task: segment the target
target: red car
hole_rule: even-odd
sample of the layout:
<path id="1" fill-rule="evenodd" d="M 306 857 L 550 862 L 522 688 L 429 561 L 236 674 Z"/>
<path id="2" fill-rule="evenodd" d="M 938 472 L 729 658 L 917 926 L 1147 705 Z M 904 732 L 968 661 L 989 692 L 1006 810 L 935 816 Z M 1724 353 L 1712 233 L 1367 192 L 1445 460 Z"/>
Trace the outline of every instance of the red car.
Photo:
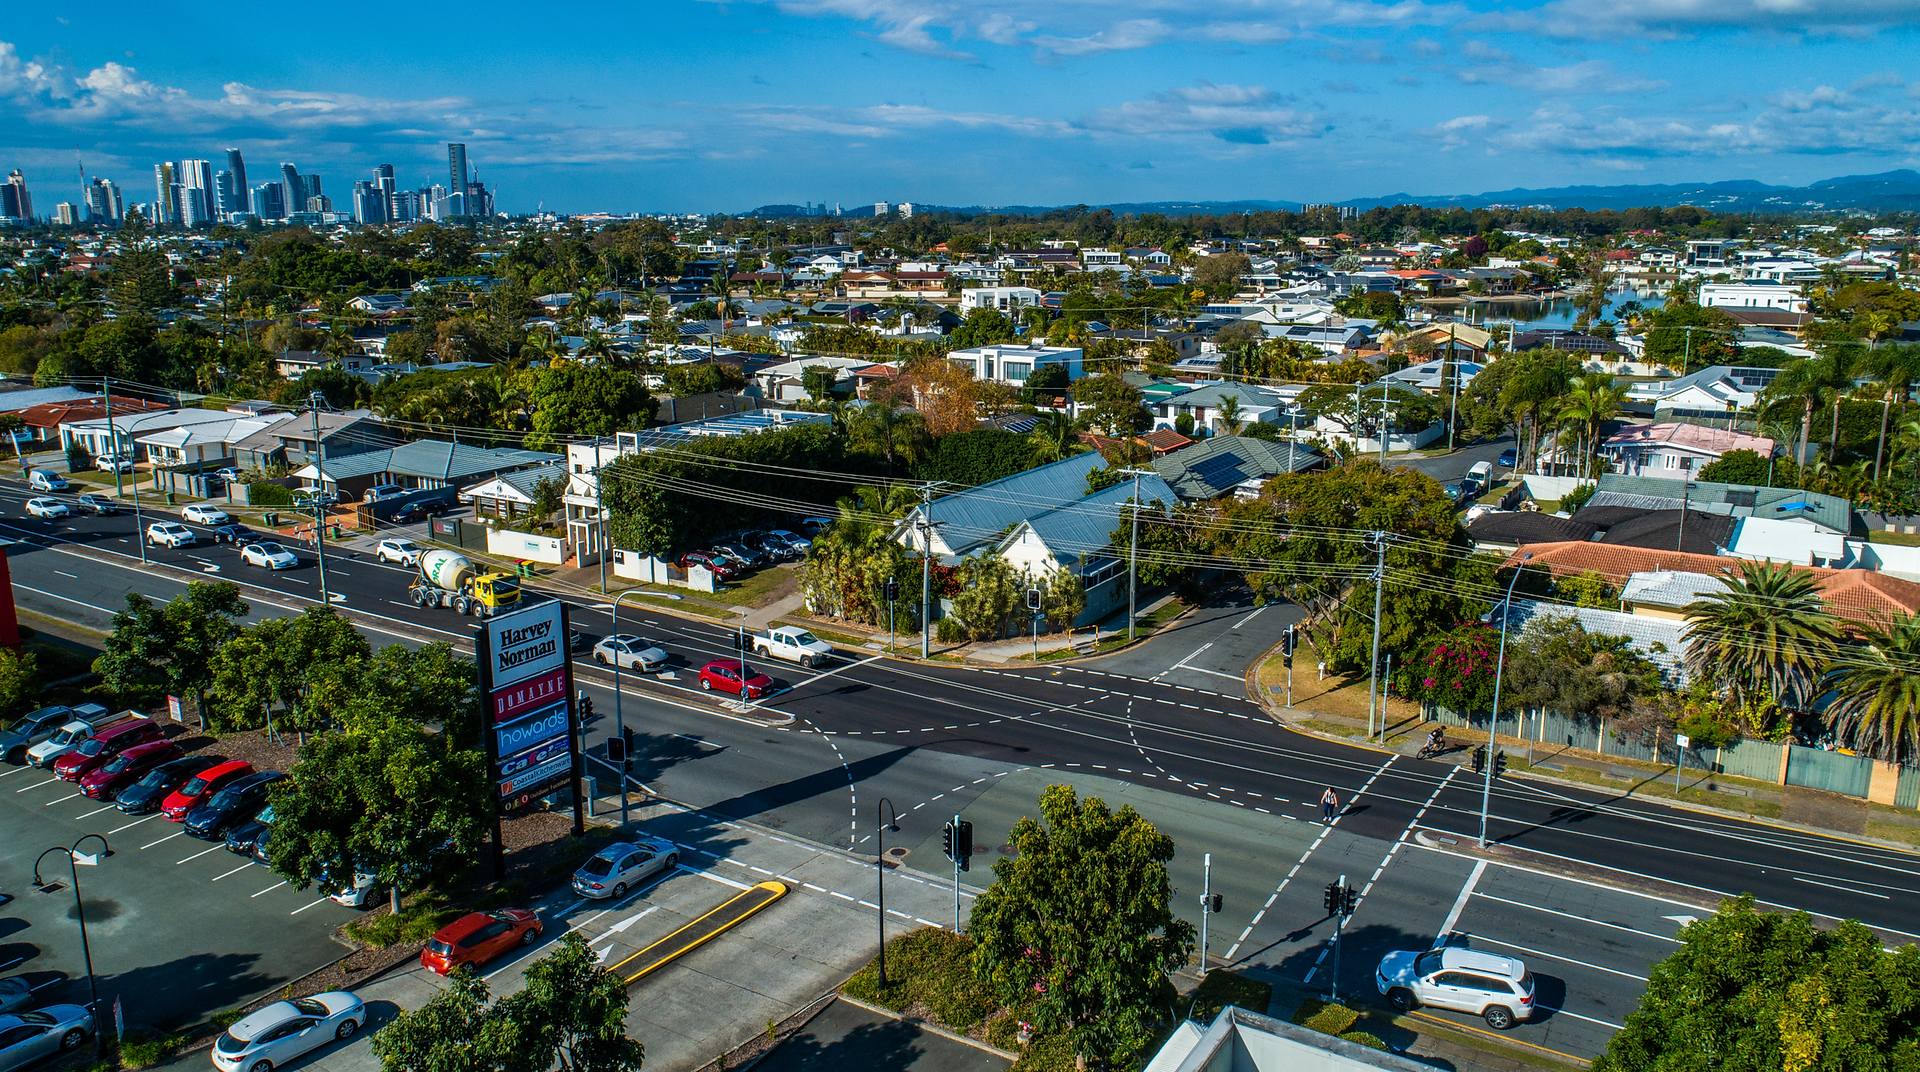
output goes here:
<path id="1" fill-rule="evenodd" d="M 146 718 L 134 718 L 107 726 L 78 746 L 56 758 L 52 768 L 56 776 L 66 781 L 77 782 L 89 773 L 105 764 L 127 748 L 161 739 L 162 731 L 158 723 Z"/>
<path id="2" fill-rule="evenodd" d="M 533 944 L 542 933 L 543 925 L 535 911 L 509 908 L 490 912 L 469 913 L 439 930 L 421 951 L 422 967 L 446 976 L 460 965 L 480 965 L 516 947 Z"/>
<path id="3" fill-rule="evenodd" d="M 171 741 L 157 740 L 128 747 L 112 759 L 81 778 L 79 785 L 81 792 L 89 798 L 111 800 L 124 788 L 159 764 L 180 757 L 184 752 Z"/>
<path id="4" fill-rule="evenodd" d="M 182 822 L 190 810 L 211 797 L 213 793 L 236 779 L 253 772 L 251 764 L 243 760 L 227 760 L 201 772 L 165 798 L 160 810 L 169 821 Z"/>
<path id="5" fill-rule="evenodd" d="M 773 687 L 774 681 L 765 674 L 753 672 L 742 682 L 742 664 L 737 660 L 714 660 L 703 666 L 699 673 L 699 685 L 704 690 L 712 691 L 716 690 L 736 695 L 743 695 L 748 700 L 762 698 Z"/>
<path id="6" fill-rule="evenodd" d="M 720 580 L 730 580 L 738 578 L 744 571 L 742 565 L 724 555 L 710 551 L 692 551 L 681 555 L 677 563 L 683 570 L 695 565 L 705 566 Z"/>

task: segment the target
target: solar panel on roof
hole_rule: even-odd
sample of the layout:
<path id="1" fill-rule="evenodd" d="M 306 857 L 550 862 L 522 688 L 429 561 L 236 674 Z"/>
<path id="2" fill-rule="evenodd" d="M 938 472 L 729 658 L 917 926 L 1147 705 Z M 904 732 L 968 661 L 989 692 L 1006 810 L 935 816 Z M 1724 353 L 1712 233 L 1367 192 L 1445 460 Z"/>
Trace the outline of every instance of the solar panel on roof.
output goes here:
<path id="1" fill-rule="evenodd" d="M 1245 474 L 1246 461 L 1239 455 L 1231 451 L 1223 451 L 1190 466 L 1190 473 L 1212 487 L 1220 488 L 1235 486 L 1247 478 Z"/>

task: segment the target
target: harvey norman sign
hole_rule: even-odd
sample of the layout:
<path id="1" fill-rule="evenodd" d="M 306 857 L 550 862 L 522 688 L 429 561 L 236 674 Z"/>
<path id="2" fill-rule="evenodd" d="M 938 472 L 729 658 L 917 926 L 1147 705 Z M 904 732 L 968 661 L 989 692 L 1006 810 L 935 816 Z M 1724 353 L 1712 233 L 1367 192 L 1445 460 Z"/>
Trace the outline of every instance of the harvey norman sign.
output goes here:
<path id="1" fill-rule="evenodd" d="M 557 600 L 485 621 L 487 639 L 491 689 L 498 690 L 536 675 L 552 671 L 564 666 L 567 652 L 561 605 Z"/>

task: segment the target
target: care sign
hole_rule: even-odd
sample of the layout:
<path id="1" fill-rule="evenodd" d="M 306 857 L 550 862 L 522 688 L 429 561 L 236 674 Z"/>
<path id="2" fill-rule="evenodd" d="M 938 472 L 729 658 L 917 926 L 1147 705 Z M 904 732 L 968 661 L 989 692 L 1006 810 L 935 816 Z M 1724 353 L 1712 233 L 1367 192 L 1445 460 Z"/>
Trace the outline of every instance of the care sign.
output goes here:
<path id="1" fill-rule="evenodd" d="M 484 626 L 487 636 L 491 688 L 497 690 L 542 673 L 551 672 L 564 666 L 566 657 L 566 639 L 561 604 L 556 600 L 487 620 Z"/>

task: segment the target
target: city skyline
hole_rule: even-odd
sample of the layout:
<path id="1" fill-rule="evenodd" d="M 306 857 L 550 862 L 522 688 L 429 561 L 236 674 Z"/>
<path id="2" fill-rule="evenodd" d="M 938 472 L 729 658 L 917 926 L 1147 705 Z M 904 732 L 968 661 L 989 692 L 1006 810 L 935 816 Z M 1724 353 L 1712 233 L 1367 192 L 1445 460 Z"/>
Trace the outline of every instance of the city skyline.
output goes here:
<path id="1" fill-rule="evenodd" d="M 300 49 L 262 50 L 256 42 L 298 30 L 289 14 L 271 13 L 264 28 L 197 13 L 131 34 L 110 9 L 83 19 L 31 8 L 0 34 L 0 143 L 39 190 L 43 217 L 56 201 L 84 201 L 74 162 L 132 192 L 157 161 L 215 161 L 238 146 L 261 174 L 289 158 L 325 177 L 337 204 L 380 163 L 392 163 L 403 187 L 448 181 L 450 144 L 463 145 L 506 211 L 736 211 L 771 202 L 901 200 L 960 205 L 1236 198 L 1330 200 L 1394 193 L 1460 193 L 1520 186 L 1751 178 L 1786 184 L 1920 163 L 1920 87 L 1898 64 L 1920 37 L 1920 8 L 1904 0 L 1812 0 L 1763 12 L 1732 0 L 1548 0 L 1538 3 L 1127 0 L 1101 5 L 800 0 L 738 0 L 608 12 L 454 40 L 395 34 L 299 35 Z M 479 3 L 479 20 L 510 18 L 509 8 Z"/>

